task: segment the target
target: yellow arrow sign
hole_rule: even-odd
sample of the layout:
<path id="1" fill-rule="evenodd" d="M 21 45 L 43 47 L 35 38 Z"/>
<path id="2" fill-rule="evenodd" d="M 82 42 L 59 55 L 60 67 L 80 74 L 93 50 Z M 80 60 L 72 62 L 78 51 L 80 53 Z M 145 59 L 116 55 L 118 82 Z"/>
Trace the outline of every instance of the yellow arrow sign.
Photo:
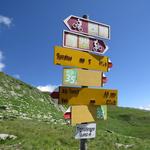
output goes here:
<path id="1" fill-rule="evenodd" d="M 103 73 L 100 71 L 87 70 L 81 69 L 74 69 L 64 68 L 63 73 L 63 85 L 68 85 L 83 86 L 103 86 Z"/>
<path id="2" fill-rule="evenodd" d="M 117 105 L 118 92 L 117 90 L 101 89 L 83 88 L 68 87 L 64 87 L 60 86 L 59 89 L 59 98 L 58 103 L 60 104 L 77 105 Z"/>
<path id="3" fill-rule="evenodd" d="M 101 56 L 93 54 L 90 54 L 86 52 L 75 50 L 69 48 L 65 48 L 57 46 L 55 46 L 54 49 L 54 64 L 59 65 L 68 66 L 72 66 L 76 67 L 89 69 L 94 70 L 100 70 L 104 72 L 107 72 L 109 69 L 110 64 L 109 62 L 109 58 L 105 56 Z"/>
<path id="4" fill-rule="evenodd" d="M 71 109 L 71 125 L 75 126 L 73 125 L 89 122 L 95 122 L 97 119 L 97 113 L 96 115 L 97 106 L 92 106 L 88 105 L 90 106 L 84 105 L 79 105 L 75 106 L 72 106 Z"/>

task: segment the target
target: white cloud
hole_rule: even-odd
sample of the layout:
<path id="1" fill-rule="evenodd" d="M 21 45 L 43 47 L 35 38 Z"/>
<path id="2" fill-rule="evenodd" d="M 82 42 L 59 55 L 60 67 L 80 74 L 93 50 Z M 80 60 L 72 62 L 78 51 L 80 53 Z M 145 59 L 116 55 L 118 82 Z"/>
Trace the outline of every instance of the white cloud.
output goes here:
<path id="1" fill-rule="evenodd" d="M 52 92 L 59 86 L 55 85 L 48 85 L 44 86 L 37 86 L 37 88 L 41 91 L 48 92 Z"/>
<path id="2" fill-rule="evenodd" d="M 0 71 L 2 71 L 5 66 L 6 65 L 0 62 Z"/>
<path id="3" fill-rule="evenodd" d="M 0 71 L 2 71 L 5 66 L 5 65 L 6 64 L 2 63 L 3 57 L 4 59 L 2 51 L 0 51 Z"/>
<path id="4" fill-rule="evenodd" d="M 140 109 L 146 110 L 150 111 L 150 105 L 146 106 L 142 106 L 138 108 Z"/>
<path id="5" fill-rule="evenodd" d="M 0 24 L 3 24 L 9 27 L 11 25 L 12 21 L 12 19 L 8 17 L 0 15 Z"/>
<path id="6" fill-rule="evenodd" d="M 20 75 L 18 74 L 14 74 L 13 76 L 18 79 L 20 79 Z"/>

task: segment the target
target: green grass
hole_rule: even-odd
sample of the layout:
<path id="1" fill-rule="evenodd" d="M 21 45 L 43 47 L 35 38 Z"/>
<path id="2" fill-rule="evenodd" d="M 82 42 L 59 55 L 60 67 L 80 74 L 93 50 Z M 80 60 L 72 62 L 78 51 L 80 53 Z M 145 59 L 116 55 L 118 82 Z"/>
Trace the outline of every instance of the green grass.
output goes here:
<path id="1" fill-rule="evenodd" d="M 72 129 L 65 125 L 60 125 L 50 124 L 42 122 L 36 121 L 37 120 L 32 121 L 20 120 L 15 120 L 13 121 L 2 121 L 0 124 L 0 132 L 12 134 L 18 136 L 18 140 L 17 138 L 16 140 L 11 142 L 9 141 L 5 143 L 2 143 L 0 147 L 5 147 L 9 145 L 17 144 L 21 143 L 21 144 L 20 148 L 23 149 L 27 150 L 34 149 L 40 150 L 41 149 L 56 149 L 60 147 L 63 149 L 66 149 L 70 147 L 68 146 L 74 145 L 78 145 L 77 142 L 78 141 L 75 141 L 71 133 L 72 131 Z"/>
<path id="2" fill-rule="evenodd" d="M 130 136 L 141 138 L 143 139 L 146 138 L 150 139 L 150 111 L 146 111 L 137 109 L 126 108 L 118 107 L 108 107 L 108 120 L 106 121 L 99 121 L 98 123 L 101 125 L 100 128 L 111 130 L 117 133 L 125 135 Z"/>
<path id="3" fill-rule="evenodd" d="M 132 145 L 128 150 L 150 150 L 150 128 L 149 124 L 150 124 L 149 120 L 150 112 L 134 109 L 128 108 L 112 107 L 108 107 L 108 121 L 98 121 L 97 124 L 96 138 L 94 139 L 88 140 L 88 150 L 99 150 L 101 149 L 106 150 L 126 150 L 125 145 Z M 9 150 L 55 150 L 79 150 L 79 140 L 75 140 L 74 137 L 75 131 L 75 127 L 64 125 L 58 123 L 56 124 L 49 122 L 37 121 L 36 119 L 30 120 L 12 119 L 14 120 L 4 120 L 0 121 L 0 133 L 6 133 L 16 135 L 18 138 L 15 140 L 8 140 L 5 142 L 1 142 L 0 149 Z M 116 143 L 123 144 L 118 149 Z"/>
<path id="4" fill-rule="evenodd" d="M 79 140 L 75 140 L 74 138 L 75 128 L 67 125 L 51 124 L 34 120 L 30 121 L 22 120 L 15 120 L 11 121 L 7 120 L 8 121 L 1 121 L 0 124 L 0 133 L 6 133 L 16 135 L 18 138 L 15 140 L 6 140 L 6 142 L 1 141 L 0 148 L 6 150 L 6 149 L 13 150 L 17 149 L 22 150 L 78 150 L 79 148 Z M 99 149 L 108 150 L 116 150 L 117 148 L 116 143 L 120 143 L 126 145 L 133 145 L 133 147 L 129 149 L 132 150 L 149 150 L 150 148 L 150 140 L 148 139 L 144 139 L 132 137 L 125 136 L 114 132 L 110 133 L 99 128 L 97 130 L 97 134 L 95 139 L 88 140 L 88 149 L 91 150 L 101 150 Z M 125 149 L 123 146 L 118 149 Z"/>
<path id="5" fill-rule="evenodd" d="M 58 106 L 53 103 L 49 94 L 50 93 L 43 93 L 34 87 L 31 86 L 23 82 L 12 77 L 1 72 L 0 73 L 0 116 L 3 116 L 4 118 L 5 119 L 13 117 L 14 118 L 19 118 L 23 116 L 24 117 L 34 119 L 52 121 L 61 121 L 62 117 L 62 113 Z M 7 109 L 4 109 L 4 107 L 7 107 Z"/>
<path id="6" fill-rule="evenodd" d="M 31 86 L 21 81 L 15 79 L 3 73 L 0 73 L 0 133 L 6 133 L 14 135 L 18 137 L 17 139 L 13 140 L 0 141 L 0 150 L 79 150 L 79 140 L 75 140 L 74 136 L 75 132 L 75 127 L 64 125 L 62 120 L 63 114 L 59 107 L 52 102 L 49 93 L 43 93 Z M 108 107 L 108 118 L 106 122 L 101 120 L 97 121 L 97 125 L 96 138 L 88 140 L 88 150 L 126 150 L 125 145 L 130 145 L 131 147 L 126 149 L 133 150 L 150 150 L 150 111 L 146 111 L 142 110 L 127 108 L 115 107 Z M 21 119 L 22 114 L 31 119 L 29 120 Z M 117 149 L 117 143 L 122 145 Z M 44 118 L 49 117 L 51 118 Z M 67 108 L 67 106 L 64 107 Z"/>

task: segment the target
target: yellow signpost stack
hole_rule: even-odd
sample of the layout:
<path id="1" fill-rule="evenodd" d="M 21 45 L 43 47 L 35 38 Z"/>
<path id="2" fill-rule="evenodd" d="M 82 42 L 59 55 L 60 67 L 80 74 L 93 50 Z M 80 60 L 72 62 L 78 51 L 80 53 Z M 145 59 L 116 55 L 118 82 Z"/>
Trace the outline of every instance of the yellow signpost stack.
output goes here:
<path id="1" fill-rule="evenodd" d="M 107 78 L 104 76 L 104 72 L 108 72 L 112 66 L 112 64 L 109 58 L 103 55 L 108 49 L 107 45 L 101 39 L 110 39 L 110 26 L 108 25 L 90 20 L 87 17 L 83 18 L 71 15 L 64 20 L 65 25 L 69 28 L 70 31 L 63 31 L 63 47 L 57 46 L 54 47 L 54 64 L 58 65 L 67 66 L 71 66 L 71 68 L 64 67 L 63 72 L 63 85 L 59 87 L 59 91 L 51 94 L 58 98 L 58 104 L 66 104 L 70 106 L 69 112 L 66 112 L 66 118 L 69 119 L 72 126 L 76 125 L 76 130 L 75 139 L 80 139 L 80 149 L 87 149 L 86 140 L 91 138 L 95 138 L 96 134 L 96 119 L 107 119 L 107 105 L 117 105 L 118 99 L 118 91 L 114 89 L 100 89 L 107 82 Z M 91 88 L 95 86 L 97 88 Z M 89 88 L 87 87 L 92 86 Z"/>

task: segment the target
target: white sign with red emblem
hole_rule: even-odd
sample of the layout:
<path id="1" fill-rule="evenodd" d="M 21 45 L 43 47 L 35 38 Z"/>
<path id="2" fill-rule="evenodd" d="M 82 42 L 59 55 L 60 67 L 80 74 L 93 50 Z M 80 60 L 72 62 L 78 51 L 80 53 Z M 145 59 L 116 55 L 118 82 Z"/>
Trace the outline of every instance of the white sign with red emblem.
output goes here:
<path id="1" fill-rule="evenodd" d="M 93 53 L 100 54 L 104 54 L 108 49 L 108 48 L 103 41 L 97 38 L 94 38 L 90 36 L 88 36 L 74 32 L 72 32 L 64 30 L 63 35 L 63 47 L 66 47 L 75 49 L 79 50 L 86 51 Z"/>
<path id="2" fill-rule="evenodd" d="M 97 22 L 83 18 L 71 15 L 64 20 L 65 25 L 70 29 L 68 30 L 74 31 L 88 35 L 99 37 L 99 38 L 110 39 L 110 26 L 102 23 Z"/>

